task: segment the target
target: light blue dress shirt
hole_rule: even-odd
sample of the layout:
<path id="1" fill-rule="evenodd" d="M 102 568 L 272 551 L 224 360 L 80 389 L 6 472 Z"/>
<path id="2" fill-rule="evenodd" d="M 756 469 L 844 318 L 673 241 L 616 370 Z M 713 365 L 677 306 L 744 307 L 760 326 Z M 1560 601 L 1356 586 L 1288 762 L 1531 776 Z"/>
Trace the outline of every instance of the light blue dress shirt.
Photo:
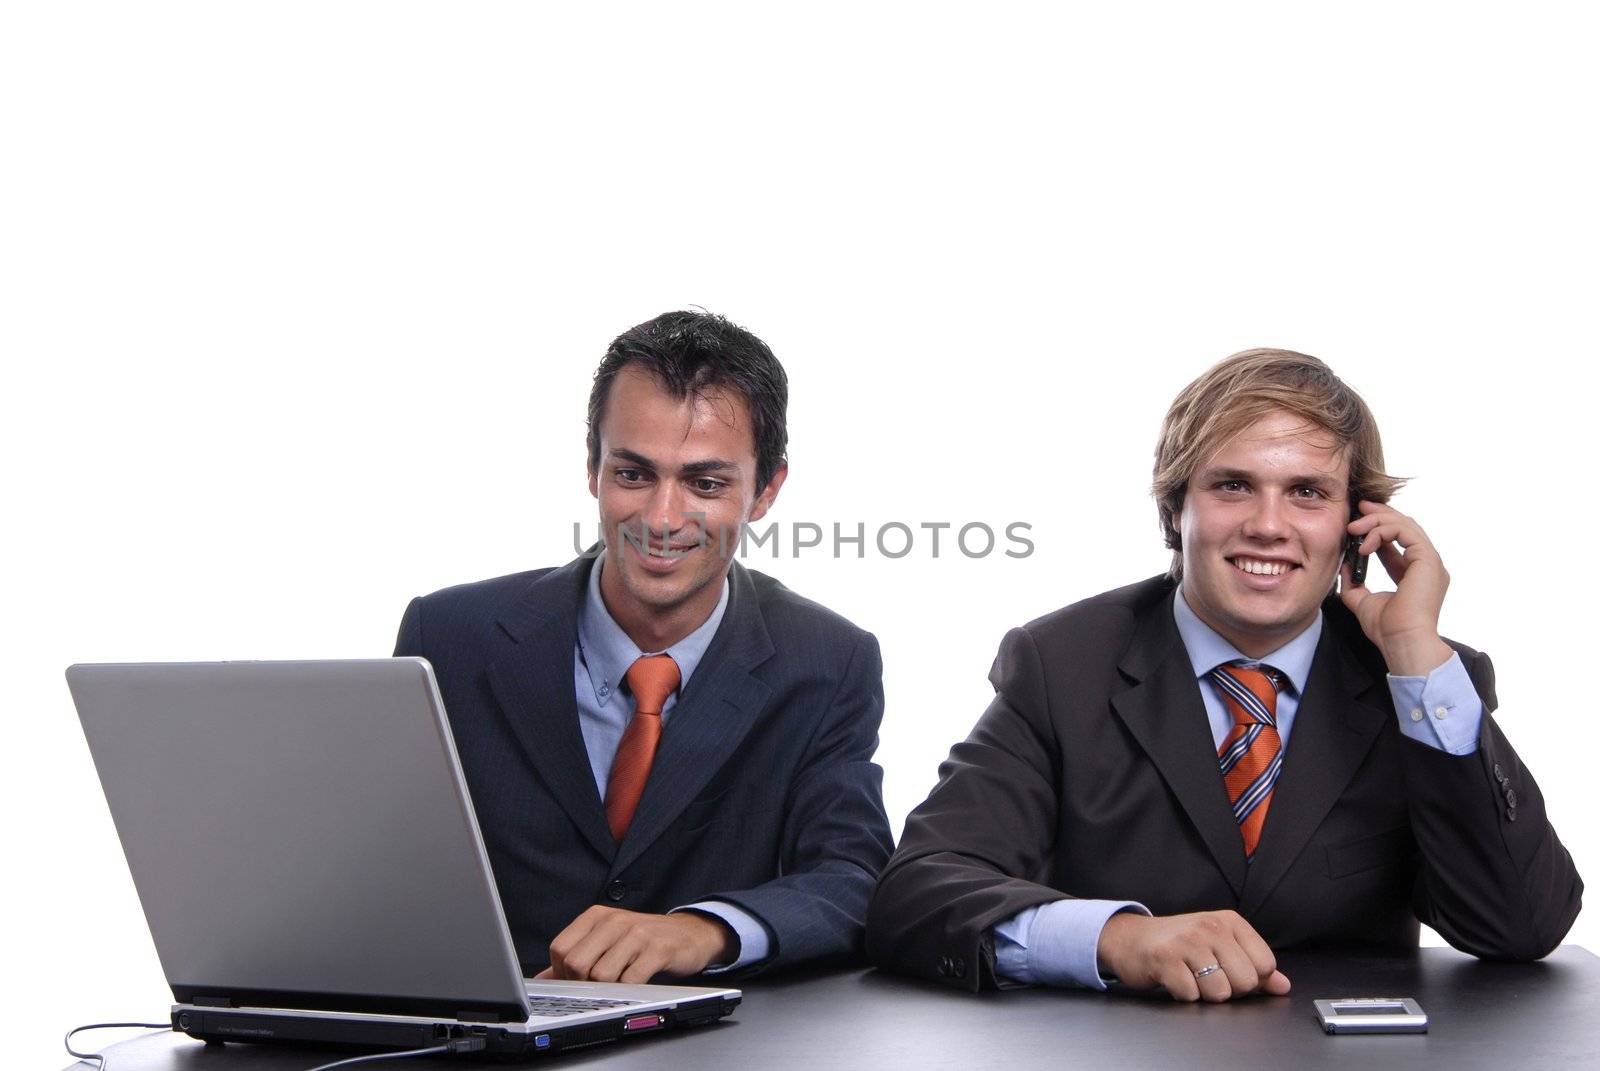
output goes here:
<path id="1" fill-rule="evenodd" d="M 1076 985 L 1104 990 L 1108 983 L 1099 973 L 1097 955 L 1099 936 L 1108 918 L 1122 910 L 1151 914 L 1144 905 L 1130 901 L 1066 899 L 1030 907 L 993 927 L 997 973 L 1009 981 L 1025 984 Z M 1259 660 L 1247 658 L 1206 624 L 1190 609 L 1180 589 L 1174 598 L 1173 611 L 1178 631 L 1191 661 L 1207 713 L 1215 746 L 1219 749 L 1234 723 L 1217 688 L 1206 678 L 1212 668 L 1233 661 L 1270 665 L 1284 675 L 1274 716 L 1283 747 L 1287 746 L 1323 626 L 1321 612 L 1303 632 Z M 1386 677 L 1402 734 L 1428 746 L 1456 755 L 1475 753 L 1483 708 L 1458 653 L 1425 677 Z"/>
<path id="2" fill-rule="evenodd" d="M 591 569 L 586 597 L 580 610 L 575 655 L 574 680 L 580 727 L 599 794 L 604 799 L 616 750 L 633 712 L 633 703 L 624 686 L 626 671 L 641 656 L 664 653 L 672 657 L 680 671 L 679 691 L 686 686 L 713 639 L 727 610 L 731 588 L 725 578 L 718 603 L 706 621 L 690 634 L 663 652 L 642 652 L 610 614 L 601 595 L 600 579 L 606 556 L 603 550 Z M 706 973 L 731 970 L 762 961 L 769 954 L 771 939 L 764 923 L 737 906 L 711 899 L 674 909 L 707 913 L 724 921 L 739 937 L 739 953 L 732 963 L 711 966 Z M 664 729 L 672 715 L 678 692 L 665 700 L 660 718 Z"/>

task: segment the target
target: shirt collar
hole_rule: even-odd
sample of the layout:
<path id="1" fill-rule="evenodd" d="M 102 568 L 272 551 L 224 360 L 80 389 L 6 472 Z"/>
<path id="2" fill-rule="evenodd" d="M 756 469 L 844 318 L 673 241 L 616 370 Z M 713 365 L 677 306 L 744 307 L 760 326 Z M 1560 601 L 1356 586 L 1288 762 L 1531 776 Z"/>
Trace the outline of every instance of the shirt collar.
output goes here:
<path id="1" fill-rule="evenodd" d="M 685 687 L 712 641 L 723 618 L 730 598 L 730 584 L 725 576 L 719 600 L 707 620 L 687 636 L 662 652 L 644 652 L 636 645 L 610 614 L 601 595 L 600 577 L 607 555 L 603 550 L 591 567 L 586 593 L 579 615 L 577 640 L 580 654 L 595 692 L 597 701 L 603 705 L 620 684 L 628 668 L 642 655 L 664 653 L 670 655 L 678 665 L 680 676 L 679 692 Z"/>
<path id="2" fill-rule="evenodd" d="M 1180 584 L 1172 605 L 1175 622 L 1197 678 L 1203 678 L 1218 665 L 1237 660 L 1252 664 L 1267 663 L 1285 676 L 1297 695 L 1303 695 L 1323 626 L 1323 617 L 1320 607 L 1315 620 L 1296 636 L 1278 648 L 1258 659 L 1246 657 L 1198 617 L 1186 601 Z"/>

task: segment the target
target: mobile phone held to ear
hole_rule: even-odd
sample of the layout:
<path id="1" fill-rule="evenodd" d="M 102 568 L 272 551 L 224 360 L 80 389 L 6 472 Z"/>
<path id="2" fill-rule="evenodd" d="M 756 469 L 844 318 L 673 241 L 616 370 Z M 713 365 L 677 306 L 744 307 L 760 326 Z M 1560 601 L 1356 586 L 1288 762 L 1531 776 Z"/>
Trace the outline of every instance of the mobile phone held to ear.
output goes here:
<path id="1" fill-rule="evenodd" d="M 1344 562 L 1349 565 L 1351 573 L 1351 587 L 1357 587 L 1364 584 L 1367 572 L 1369 556 L 1361 554 L 1359 550 L 1363 537 L 1347 535 L 1344 554 Z M 1352 499 L 1350 520 L 1354 521 L 1361 516 L 1356 500 Z"/>

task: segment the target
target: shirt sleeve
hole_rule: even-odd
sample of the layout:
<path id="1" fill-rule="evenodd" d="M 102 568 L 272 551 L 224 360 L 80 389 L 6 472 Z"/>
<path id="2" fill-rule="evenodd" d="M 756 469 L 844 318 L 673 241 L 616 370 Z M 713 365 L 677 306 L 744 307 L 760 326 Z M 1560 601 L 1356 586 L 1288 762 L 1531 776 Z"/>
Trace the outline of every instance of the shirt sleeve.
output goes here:
<path id="1" fill-rule="evenodd" d="M 1483 707 L 1459 654 L 1453 652 L 1450 659 L 1424 677 L 1388 675 L 1387 680 L 1402 734 L 1420 743 L 1452 755 L 1463 756 L 1477 752 Z"/>
<path id="2" fill-rule="evenodd" d="M 726 923 L 738 938 L 739 948 L 735 959 L 729 963 L 709 965 L 703 973 L 712 974 L 735 970 L 759 963 L 768 957 L 771 943 L 765 924 L 743 909 L 724 901 L 708 900 L 674 909 L 673 913 L 680 911 L 693 911 L 713 916 Z"/>
<path id="3" fill-rule="evenodd" d="M 1099 973 L 1097 952 L 1099 935 L 1110 916 L 1127 909 L 1148 916 L 1151 912 L 1138 902 L 1082 899 L 1062 899 L 1027 908 L 992 928 L 996 961 L 996 973 L 1007 980 L 1019 983 L 1106 989 L 1108 982 Z"/>

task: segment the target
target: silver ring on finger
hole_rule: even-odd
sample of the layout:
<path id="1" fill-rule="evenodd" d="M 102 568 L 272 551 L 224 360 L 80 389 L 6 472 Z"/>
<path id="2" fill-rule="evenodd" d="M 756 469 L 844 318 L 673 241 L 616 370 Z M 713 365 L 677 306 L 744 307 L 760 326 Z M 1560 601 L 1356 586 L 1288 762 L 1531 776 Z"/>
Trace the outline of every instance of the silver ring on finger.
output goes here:
<path id="1" fill-rule="evenodd" d="M 1219 971 L 1220 967 L 1216 964 L 1211 964 L 1198 969 L 1193 972 L 1196 979 L 1202 979 Z"/>

